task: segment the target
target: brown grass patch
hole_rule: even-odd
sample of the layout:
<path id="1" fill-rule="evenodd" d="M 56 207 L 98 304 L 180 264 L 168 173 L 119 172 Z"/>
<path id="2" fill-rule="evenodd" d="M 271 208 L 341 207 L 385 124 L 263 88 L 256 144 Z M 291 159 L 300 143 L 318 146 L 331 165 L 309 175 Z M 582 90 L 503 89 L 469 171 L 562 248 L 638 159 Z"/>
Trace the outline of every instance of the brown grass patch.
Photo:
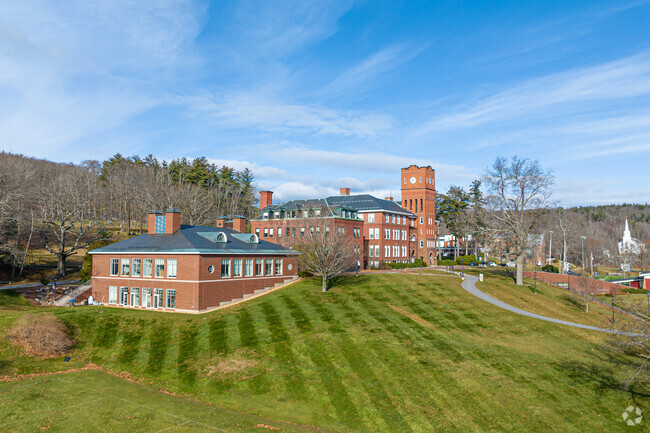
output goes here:
<path id="1" fill-rule="evenodd" d="M 209 366 L 207 369 L 207 375 L 210 376 L 217 374 L 222 375 L 234 374 L 243 372 L 254 367 L 259 363 L 256 360 L 244 358 L 240 356 L 237 356 L 221 360 L 216 366 Z"/>
<path id="2" fill-rule="evenodd" d="M 416 315 L 391 304 L 387 304 L 390 308 L 407 317 L 419 324 L 425 327 L 432 329 L 434 328 L 432 324 L 423 319 Z"/>
<path id="3" fill-rule="evenodd" d="M 53 315 L 49 314 L 42 315 L 26 315 L 20 318 L 9 332 L 8 336 L 11 341 L 22 348 L 27 354 L 44 358 L 60 356 L 69 352 L 74 344 L 73 339 L 68 335 L 66 325 L 59 319 Z"/>

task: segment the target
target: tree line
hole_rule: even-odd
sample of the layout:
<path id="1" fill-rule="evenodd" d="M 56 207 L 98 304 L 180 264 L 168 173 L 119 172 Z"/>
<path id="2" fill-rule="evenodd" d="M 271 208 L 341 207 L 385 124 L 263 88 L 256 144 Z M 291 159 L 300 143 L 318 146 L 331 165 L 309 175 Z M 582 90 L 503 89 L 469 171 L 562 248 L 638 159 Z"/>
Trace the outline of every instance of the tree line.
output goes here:
<path id="1" fill-rule="evenodd" d="M 564 208 L 550 199 L 554 177 L 551 172 L 542 168 L 538 162 L 515 156 L 510 159 L 498 158 L 481 176 L 467 187 L 451 185 L 447 192 L 436 194 L 437 215 L 441 222 L 439 234 L 449 233 L 464 241 L 454 249 L 454 259 L 460 254 L 478 253 L 479 246 L 489 251 L 492 257 L 502 259 L 511 257 L 522 263 L 518 270 L 523 267 L 523 259 L 531 257 L 538 239 L 543 236 L 543 258 L 549 255 L 563 264 L 568 263 L 580 265 L 584 257 L 585 269 L 590 269 L 592 264 L 618 267 L 621 263 L 650 269 L 650 224 L 646 223 L 646 216 L 650 209 L 649 205 L 619 205 Z M 633 237 L 638 238 L 645 246 L 638 255 L 618 251 L 618 243 L 622 237 L 625 219 L 628 218 Z"/>
<path id="2" fill-rule="evenodd" d="M 43 249 L 56 258 L 58 275 L 64 277 L 67 258 L 84 248 L 91 242 L 107 235 L 107 228 L 118 226 L 126 235 L 142 233 L 147 222 L 149 210 L 175 208 L 182 210 L 182 224 L 197 225 L 213 225 L 217 216 L 243 215 L 248 218 L 255 216 L 254 176 L 249 169 L 239 171 L 230 167 L 213 165 L 204 157 L 193 159 L 181 158 L 170 161 L 160 161 L 152 155 L 124 157 L 118 153 L 104 161 L 89 160 L 78 164 L 63 164 L 2 152 L 0 156 L 0 259 L 11 266 L 12 276 L 23 271 L 31 251 Z"/>

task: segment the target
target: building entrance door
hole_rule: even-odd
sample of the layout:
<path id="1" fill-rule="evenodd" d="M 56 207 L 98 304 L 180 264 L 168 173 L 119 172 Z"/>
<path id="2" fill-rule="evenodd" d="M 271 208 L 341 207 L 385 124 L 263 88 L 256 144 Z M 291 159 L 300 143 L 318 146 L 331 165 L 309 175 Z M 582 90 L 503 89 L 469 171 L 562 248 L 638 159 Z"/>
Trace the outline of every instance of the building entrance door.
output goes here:
<path id="1" fill-rule="evenodd" d="M 162 308 L 163 306 L 163 290 L 161 289 L 154 289 L 153 302 L 153 308 Z"/>

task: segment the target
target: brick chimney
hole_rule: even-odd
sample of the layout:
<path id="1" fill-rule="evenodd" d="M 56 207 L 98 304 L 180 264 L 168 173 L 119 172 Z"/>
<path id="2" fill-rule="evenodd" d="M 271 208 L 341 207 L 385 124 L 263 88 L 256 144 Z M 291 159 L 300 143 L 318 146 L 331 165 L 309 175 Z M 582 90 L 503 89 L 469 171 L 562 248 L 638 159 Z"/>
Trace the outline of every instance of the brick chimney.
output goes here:
<path id="1" fill-rule="evenodd" d="M 224 216 L 218 216 L 216 220 L 216 227 L 225 227 L 225 222 L 226 224 L 227 218 Z"/>
<path id="2" fill-rule="evenodd" d="M 264 209 L 266 207 L 270 205 L 272 205 L 272 199 L 273 191 L 260 191 L 260 209 Z"/>
<path id="3" fill-rule="evenodd" d="M 166 219 L 165 234 L 172 234 L 179 230 L 181 226 L 181 214 L 180 210 L 176 209 L 167 209 L 165 217 Z"/>
<path id="4" fill-rule="evenodd" d="M 245 233 L 246 231 L 247 220 L 244 216 L 236 215 L 233 218 L 232 224 L 232 228 L 237 231 L 241 233 Z"/>
<path id="5" fill-rule="evenodd" d="M 389 201 L 393 201 L 393 197 L 388 196 L 390 197 L 385 197 L 385 200 Z"/>
<path id="6" fill-rule="evenodd" d="M 165 232 L 165 221 L 166 219 L 161 210 L 153 210 L 148 213 L 148 235 L 160 234 Z M 156 230 L 156 224 L 158 224 L 158 230 Z"/>
<path id="7" fill-rule="evenodd" d="M 340 195 L 343 196 L 349 196 L 350 194 L 350 188 L 340 188 Z"/>

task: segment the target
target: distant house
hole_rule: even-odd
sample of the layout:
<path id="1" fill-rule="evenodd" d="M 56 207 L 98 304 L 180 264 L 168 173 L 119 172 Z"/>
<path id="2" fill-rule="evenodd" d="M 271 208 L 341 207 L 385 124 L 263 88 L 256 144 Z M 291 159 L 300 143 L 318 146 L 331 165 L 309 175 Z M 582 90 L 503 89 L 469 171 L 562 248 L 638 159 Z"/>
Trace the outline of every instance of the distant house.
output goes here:
<path id="1" fill-rule="evenodd" d="M 148 233 L 90 251 L 93 257 L 92 290 L 94 300 L 103 304 L 142 309 L 172 310 L 191 312 L 205 311 L 297 278 L 297 252 L 273 243 L 260 240 L 256 234 L 244 233 L 225 226 L 232 225 L 220 218 L 217 223 L 222 227 L 198 226 L 180 226 L 180 211 L 170 209 L 164 214 L 157 210 L 149 214 Z M 235 218 L 235 226 L 246 226 Z"/>

